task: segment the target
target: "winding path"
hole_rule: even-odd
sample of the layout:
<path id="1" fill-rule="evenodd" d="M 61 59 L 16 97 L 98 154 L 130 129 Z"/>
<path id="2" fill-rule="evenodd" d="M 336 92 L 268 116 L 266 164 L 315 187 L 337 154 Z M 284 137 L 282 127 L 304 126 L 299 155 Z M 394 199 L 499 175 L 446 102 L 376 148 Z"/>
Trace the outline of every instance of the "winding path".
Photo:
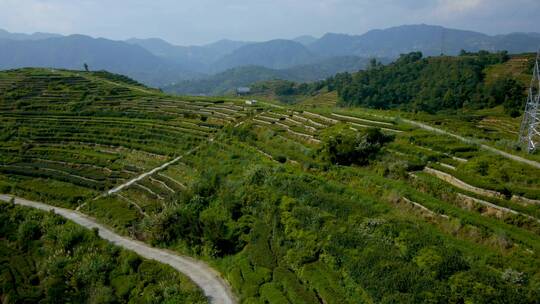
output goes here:
<path id="1" fill-rule="evenodd" d="M 237 302 L 235 297 L 227 283 L 220 277 L 219 273 L 203 262 L 195 260 L 189 257 L 181 256 L 166 250 L 154 248 L 144 243 L 125 237 L 119 235 L 102 225 L 96 222 L 96 220 L 76 211 L 52 206 L 41 203 L 18 198 L 14 198 L 14 203 L 16 204 L 46 211 L 53 211 L 57 214 L 82 226 L 89 229 L 95 228 L 99 229 L 99 236 L 104 239 L 109 241 L 114 244 L 128 250 L 133 251 L 145 258 L 154 260 L 171 266 L 188 277 L 203 290 L 204 294 L 208 297 L 211 303 L 216 304 L 233 304 Z M 13 198 L 8 195 L 0 195 L 0 200 L 8 202 Z"/>
<path id="2" fill-rule="evenodd" d="M 403 122 L 414 125 L 423 129 L 433 132 L 453 137 L 461 141 L 472 144 L 476 144 L 475 141 L 453 133 L 437 128 L 430 126 L 426 124 L 411 120 L 407 119 L 402 119 Z M 540 163 L 532 160 L 526 159 L 522 157 L 512 154 L 503 151 L 490 146 L 483 144 L 478 145 L 483 149 L 502 156 L 509 159 L 529 165 L 536 168 L 540 168 Z"/>

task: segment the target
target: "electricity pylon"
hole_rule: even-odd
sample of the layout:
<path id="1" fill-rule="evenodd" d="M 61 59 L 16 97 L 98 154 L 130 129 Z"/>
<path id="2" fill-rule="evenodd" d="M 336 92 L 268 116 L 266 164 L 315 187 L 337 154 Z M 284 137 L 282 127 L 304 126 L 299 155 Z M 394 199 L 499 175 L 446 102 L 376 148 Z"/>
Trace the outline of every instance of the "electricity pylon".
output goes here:
<path id="1" fill-rule="evenodd" d="M 526 145 L 529 153 L 535 152 L 540 146 L 540 68 L 539 64 L 540 60 L 540 50 L 536 56 L 536 61 L 533 72 L 533 76 L 529 90 L 528 97 L 520 132 L 520 142 L 525 145 Z"/>

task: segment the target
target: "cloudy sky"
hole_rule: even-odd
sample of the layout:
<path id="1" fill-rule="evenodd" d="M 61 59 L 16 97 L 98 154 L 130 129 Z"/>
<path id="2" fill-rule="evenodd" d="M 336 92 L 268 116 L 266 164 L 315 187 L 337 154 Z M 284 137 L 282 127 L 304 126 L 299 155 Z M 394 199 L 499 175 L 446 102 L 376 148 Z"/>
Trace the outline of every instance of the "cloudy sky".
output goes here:
<path id="1" fill-rule="evenodd" d="M 518 31 L 540 31 L 538 20 L 540 13 L 540 0 L 0 0 L 0 28 L 13 32 L 52 32 L 64 34 L 78 33 L 115 39 L 159 37 L 178 44 L 201 44 L 225 38 L 239 40 L 251 40 L 258 41 L 279 38 L 291 38 L 306 34 L 317 36 L 330 32 L 360 34 L 371 29 L 391 27 L 396 25 L 426 23 L 479 31 L 491 34 L 506 33 Z"/>

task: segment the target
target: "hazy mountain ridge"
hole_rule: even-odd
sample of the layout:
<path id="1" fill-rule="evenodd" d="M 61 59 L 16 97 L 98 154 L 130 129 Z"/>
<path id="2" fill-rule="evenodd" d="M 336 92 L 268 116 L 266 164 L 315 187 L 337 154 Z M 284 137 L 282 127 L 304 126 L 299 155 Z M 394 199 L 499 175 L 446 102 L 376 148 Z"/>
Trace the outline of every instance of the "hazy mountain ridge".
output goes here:
<path id="1" fill-rule="evenodd" d="M 162 88 L 167 92 L 179 94 L 191 94 L 218 95 L 233 91 L 236 87 L 249 86 L 257 82 L 278 79 L 301 82 L 308 82 L 320 80 L 341 72 L 351 72 L 363 69 L 368 64 L 368 59 L 359 57 L 349 56 L 343 57 L 333 57 L 328 59 L 324 59 L 311 64 L 300 65 L 285 69 L 273 69 L 261 66 L 245 66 L 232 68 L 220 73 L 196 80 L 187 80 Z"/>
<path id="2" fill-rule="evenodd" d="M 298 42 L 304 45 L 308 45 L 318 40 L 319 39 L 315 37 L 310 35 L 301 35 L 303 36 L 299 36 L 291 40 Z"/>
<path id="3" fill-rule="evenodd" d="M 470 51 L 476 51 L 484 49 L 490 51 L 507 50 L 511 53 L 531 52 L 537 50 L 540 45 L 540 33 L 515 33 L 504 35 L 491 36 L 478 32 L 445 28 L 440 26 L 424 25 L 405 25 L 381 30 L 372 30 L 362 35 L 351 35 L 330 33 L 308 46 L 311 51 L 326 56 L 333 56 L 346 54 L 369 57 L 396 57 L 403 53 L 414 51 L 420 51 L 429 56 L 435 56 L 443 53 L 449 55 L 456 55 L 463 49 Z"/>
<path id="4" fill-rule="evenodd" d="M 187 67 L 195 71 L 203 73 L 208 73 L 212 63 L 240 48 L 251 43 L 252 42 L 234 41 L 225 39 L 209 44 L 201 46 L 180 46 L 174 45 L 164 40 L 158 38 L 140 39 L 133 38 L 126 41 L 128 43 L 142 47 L 154 54 L 154 55 L 168 59 Z"/>
<path id="5" fill-rule="evenodd" d="M 49 67 L 71 69 L 82 69 L 84 63 L 88 64 L 92 70 L 99 70 L 104 69 L 112 72 L 124 74 L 150 85 L 159 86 L 166 84 L 174 79 L 181 79 L 192 78 L 198 75 L 186 68 L 152 54 L 144 48 L 130 45 L 126 43 L 101 38 L 97 39 L 81 35 L 73 35 L 71 36 L 38 40 L 27 40 L 23 41 L 4 39 L 0 39 L 0 69 L 9 69 L 25 67 Z"/>
<path id="6" fill-rule="evenodd" d="M 258 66 L 276 70 L 282 70 L 305 65 L 311 65 L 328 60 L 325 67 L 314 69 L 311 79 L 293 79 L 307 81 L 327 76 L 321 69 L 330 71 L 343 70 L 340 59 L 332 61 L 332 58 L 349 56 L 358 57 L 397 58 L 400 54 L 415 51 L 421 51 L 427 56 L 436 56 L 441 54 L 456 55 L 460 50 L 475 51 L 483 49 L 491 51 L 507 50 L 511 53 L 534 52 L 540 47 L 540 33 L 516 33 L 492 36 L 472 31 L 450 29 L 439 26 L 423 25 L 406 25 L 380 30 L 373 30 L 361 35 L 353 35 L 329 33 L 318 39 L 311 36 L 301 36 L 291 40 L 279 39 L 262 42 L 252 42 L 224 40 L 201 46 L 178 46 L 157 38 L 117 41 L 78 35 L 66 36 L 41 33 L 29 34 L 13 34 L 0 30 L 0 49 L 3 53 L 0 57 L 0 69 L 9 69 L 29 66 L 80 69 L 85 61 L 94 69 L 106 69 L 112 72 L 125 74 L 148 85 L 157 86 L 166 86 L 183 80 L 205 78 L 209 75 L 244 66 Z M 329 66 L 333 62 L 337 66 Z M 349 69 L 357 67 L 353 65 Z"/>
<path id="7" fill-rule="evenodd" d="M 258 65 L 270 68 L 278 69 L 282 69 L 298 65 L 312 63 L 318 58 L 318 55 L 312 53 L 304 46 L 300 43 L 288 40 L 273 40 L 271 41 L 246 45 L 225 56 L 216 62 L 214 68 L 217 71 L 224 70 L 244 65 Z"/>
<path id="8" fill-rule="evenodd" d="M 20 33 L 11 33 L 2 29 L 0 29 L 0 39 L 22 40 L 40 40 L 44 39 L 62 37 L 62 35 L 51 33 L 46 33 L 38 32 L 30 34 Z"/>

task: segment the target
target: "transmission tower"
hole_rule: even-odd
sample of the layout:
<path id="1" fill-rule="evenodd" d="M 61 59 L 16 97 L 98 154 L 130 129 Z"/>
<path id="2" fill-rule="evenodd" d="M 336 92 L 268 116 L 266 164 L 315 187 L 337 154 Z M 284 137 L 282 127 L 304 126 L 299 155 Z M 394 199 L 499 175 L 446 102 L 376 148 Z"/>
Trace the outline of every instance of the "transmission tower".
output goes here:
<path id="1" fill-rule="evenodd" d="M 540 68 L 539 64 L 540 60 L 540 50 L 536 56 L 536 61 L 533 72 L 533 76 L 529 90 L 528 97 L 520 132 L 520 142 L 525 145 L 526 145 L 529 153 L 535 152 L 540 146 Z"/>

